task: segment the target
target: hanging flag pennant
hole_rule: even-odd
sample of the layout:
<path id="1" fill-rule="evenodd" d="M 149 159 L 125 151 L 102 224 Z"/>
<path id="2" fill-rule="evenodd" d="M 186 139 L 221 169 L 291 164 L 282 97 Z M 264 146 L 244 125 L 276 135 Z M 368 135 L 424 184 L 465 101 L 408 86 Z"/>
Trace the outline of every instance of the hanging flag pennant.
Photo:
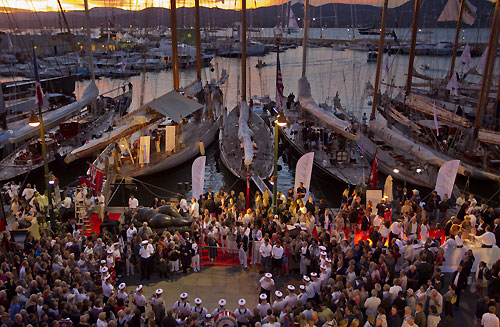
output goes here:
<path id="1" fill-rule="evenodd" d="M 294 190 L 297 190 L 301 182 L 306 190 L 306 194 L 303 199 L 304 204 L 308 199 L 309 195 L 311 178 L 313 165 L 314 161 L 314 152 L 310 152 L 305 154 L 297 161 L 295 173 Z"/>
<path id="2" fill-rule="evenodd" d="M 205 174 L 206 156 L 200 156 L 193 162 L 191 171 L 192 179 L 192 197 L 198 200 L 203 193 L 204 189 Z"/>
<path id="3" fill-rule="evenodd" d="M 436 136 L 439 136 L 439 126 L 438 122 L 437 113 L 436 105 L 433 101 L 433 110 L 434 122 L 436 130 Z"/>
<path id="4" fill-rule="evenodd" d="M 481 73 L 482 73 L 486 70 L 485 69 L 487 58 L 487 54 L 489 50 L 489 46 L 487 46 L 482 55 L 479 61 L 478 66 L 479 68 Z"/>
<path id="5" fill-rule="evenodd" d="M 277 56 L 277 60 L 276 81 L 276 106 L 278 110 L 283 108 L 284 103 L 283 90 L 284 87 L 282 77 L 280 64 L 279 53 L 279 49 L 278 47 Z"/>
<path id="6" fill-rule="evenodd" d="M 439 196 L 443 198 L 445 194 L 452 195 L 453 188 L 458 170 L 460 165 L 460 160 L 452 160 L 446 162 L 440 167 L 436 181 L 435 189 Z"/>
<path id="7" fill-rule="evenodd" d="M 33 46 L 33 51 L 34 71 L 35 84 L 36 92 L 36 97 L 37 105 L 42 106 L 43 106 L 43 92 L 41 86 L 39 74 L 38 70 L 38 66 L 36 58 L 35 48 Z"/>
<path id="8" fill-rule="evenodd" d="M 374 159 L 372 163 L 372 168 L 368 181 L 368 185 L 371 187 L 377 187 L 378 181 L 378 148 L 377 148 Z"/>
<path id="9" fill-rule="evenodd" d="M 465 47 L 463 52 L 461 56 L 458 61 L 458 64 L 462 67 L 463 71 L 468 71 L 470 68 L 470 64 L 472 59 L 471 57 L 470 48 L 468 44 Z"/>
<path id="10" fill-rule="evenodd" d="M 458 90 L 459 86 L 456 74 L 455 72 L 450 79 L 446 87 L 446 89 L 450 91 L 450 94 L 457 96 L 458 96 Z"/>
<path id="11" fill-rule="evenodd" d="M 438 22 L 453 21 L 458 21 L 458 19 L 460 8 L 460 0 L 448 0 L 447 4 L 446 4 L 438 18 Z M 477 8 L 473 5 L 468 0 L 464 0 L 464 6 L 462 16 L 462 21 L 468 25 L 472 25 L 475 21 Z"/>

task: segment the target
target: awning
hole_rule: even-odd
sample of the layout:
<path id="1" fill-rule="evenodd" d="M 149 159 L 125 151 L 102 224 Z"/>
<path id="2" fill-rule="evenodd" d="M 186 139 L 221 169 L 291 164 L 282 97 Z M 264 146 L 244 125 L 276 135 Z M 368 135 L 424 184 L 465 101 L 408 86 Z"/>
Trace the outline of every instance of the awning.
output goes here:
<path id="1" fill-rule="evenodd" d="M 174 90 L 146 104 L 146 106 L 159 113 L 166 117 L 167 117 L 178 123 L 180 122 L 180 115 L 183 118 L 189 115 L 198 110 L 203 108 L 203 105 L 186 97 L 183 96 Z"/>

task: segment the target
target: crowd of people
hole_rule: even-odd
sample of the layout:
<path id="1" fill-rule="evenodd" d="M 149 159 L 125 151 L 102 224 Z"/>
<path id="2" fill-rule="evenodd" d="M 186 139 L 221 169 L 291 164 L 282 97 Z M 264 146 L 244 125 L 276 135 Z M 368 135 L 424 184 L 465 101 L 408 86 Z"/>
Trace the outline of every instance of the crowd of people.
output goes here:
<path id="1" fill-rule="evenodd" d="M 181 198 L 177 206 L 179 213 L 192 221 L 190 232 L 154 230 L 146 223 L 137 224 L 132 217 L 140 206 L 140 200 L 131 195 L 129 205 L 132 219 L 87 235 L 67 215 L 78 201 L 88 201 L 87 209 L 106 220 L 107 214 L 101 207 L 102 195 L 85 188 L 61 191 L 58 210 L 65 233 L 57 236 L 40 229 L 30 234 L 22 244 L 16 243 L 7 231 L 3 234 L 0 258 L 0 326 L 131 326 L 186 326 L 191 327 L 217 325 L 218 313 L 230 311 L 239 327 L 332 327 L 337 326 L 348 327 L 410 327 L 463 326 L 463 321 L 453 321 L 459 308 L 463 307 L 463 292 L 474 292 L 474 317 L 469 318 L 479 326 L 500 327 L 497 313 L 500 308 L 500 260 L 492 265 L 476 261 L 473 250 L 466 251 L 455 273 L 446 275 L 441 271 L 446 248 L 463 247 L 467 240 L 480 242 L 483 247 L 497 247 L 499 225 L 498 210 L 464 195 L 453 201 L 446 196 L 442 200 L 435 192 L 422 200 L 418 191 L 396 187 L 394 200 L 383 199 L 378 203 L 364 202 L 361 194 L 345 190 L 341 208 L 336 212 L 307 194 L 303 184 L 298 189 L 278 194 L 277 209 L 272 208 L 272 196 L 269 192 L 257 193 L 251 200 L 249 209 L 244 193 L 208 190 L 200 199 Z M 173 294 L 159 288 L 152 294 L 145 294 L 143 286 L 129 287 L 122 281 L 128 276 L 139 276 L 145 285 L 154 273 L 165 279 L 191 272 L 200 273 L 200 257 L 206 254 L 208 262 L 216 263 L 219 255 L 225 252 L 236 255 L 243 269 L 254 267 L 261 274 L 259 304 L 254 308 L 248 308 L 244 297 L 232 305 L 219 298 L 218 308 L 203 308 L 203 299 L 196 297 L 191 303 L 189 294 Z M 45 221 L 48 209 L 43 197 L 30 186 L 21 189 L 14 182 L 9 188 L 12 216 L 20 226 L 23 219 Z M 180 297 L 173 307 L 166 307 L 165 298 Z M 158 208 L 168 203 L 156 198 L 151 207 Z M 285 281 L 283 289 L 275 288 L 275 277 Z M 458 213 L 450 218 L 450 209 L 455 207 Z"/>

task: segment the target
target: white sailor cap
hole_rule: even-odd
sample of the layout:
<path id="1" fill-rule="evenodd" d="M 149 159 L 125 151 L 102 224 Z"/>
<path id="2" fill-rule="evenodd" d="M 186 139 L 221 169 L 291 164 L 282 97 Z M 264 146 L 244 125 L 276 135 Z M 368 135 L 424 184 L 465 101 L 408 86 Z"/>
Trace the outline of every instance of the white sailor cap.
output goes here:
<path id="1" fill-rule="evenodd" d="M 145 240 L 140 243 L 143 245 L 147 245 L 149 242 L 146 240 Z"/>
<path id="2" fill-rule="evenodd" d="M 196 298 L 194 301 L 194 303 L 198 305 L 202 303 L 202 300 L 200 298 Z"/>
<path id="3" fill-rule="evenodd" d="M 276 297 L 281 298 L 283 295 L 281 291 L 278 290 L 276 291 L 275 292 Z"/>
<path id="4" fill-rule="evenodd" d="M 240 306 L 244 306 L 246 304 L 246 300 L 242 298 L 240 299 L 239 299 L 238 303 Z"/>
<path id="5" fill-rule="evenodd" d="M 107 253 L 107 255 L 112 255 L 113 253 L 113 251 L 112 250 L 108 250 Z"/>
<path id="6" fill-rule="evenodd" d="M 327 256 L 327 252 L 323 251 L 321 251 L 320 254 L 322 256 Z"/>
<path id="7" fill-rule="evenodd" d="M 323 264 L 321 264 L 320 267 L 322 270 L 326 270 L 327 268 L 327 266 Z"/>
<path id="8" fill-rule="evenodd" d="M 304 281 L 309 282 L 310 280 L 310 278 L 306 275 L 304 275 L 303 278 Z"/>
<path id="9" fill-rule="evenodd" d="M 300 290 L 305 290 L 306 289 L 305 285 L 301 285 L 299 286 Z"/>
<path id="10" fill-rule="evenodd" d="M 116 247 L 120 246 L 120 243 L 119 242 L 116 242 L 112 245 Z"/>
<path id="11" fill-rule="evenodd" d="M 108 272 L 108 268 L 106 267 L 101 267 L 100 271 L 102 275 L 103 274 L 104 274 Z"/>
<path id="12" fill-rule="evenodd" d="M 211 319 L 212 317 L 212 315 L 210 314 L 206 314 L 205 318 L 207 319 Z"/>
<path id="13" fill-rule="evenodd" d="M 288 290 L 293 291 L 295 290 L 295 287 L 292 285 L 288 285 L 287 288 Z"/>
<path id="14" fill-rule="evenodd" d="M 143 285 L 138 285 L 136 288 L 136 290 L 137 292 L 142 291 L 143 287 Z"/>
<path id="15" fill-rule="evenodd" d="M 109 273 L 103 276 L 103 280 L 106 281 L 110 278 L 110 274 Z"/>
<path id="16" fill-rule="evenodd" d="M 226 304 L 226 300 L 224 299 L 220 299 L 218 303 L 220 307 L 221 306 L 225 306 Z"/>
<path id="17" fill-rule="evenodd" d="M 313 277 L 317 277 L 317 273 L 315 272 L 311 272 L 310 276 Z"/>
<path id="18" fill-rule="evenodd" d="M 126 286 L 126 284 L 124 283 L 120 283 L 118 287 L 119 290 L 123 290 Z"/>
<path id="19" fill-rule="evenodd" d="M 267 295 L 263 293 L 261 294 L 260 294 L 259 298 L 262 300 L 266 300 L 267 299 Z"/>
<path id="20" fill-rule="evenodd" d="M 100 263 L 102 265 L 106 264 L 106 260 L 101 260 Z"/>
<path id="21" fill-rule="evenodd" d="M 185 293 L 181 293 L 180 296 L 181 299 L 186 299 L 188 297 L 188 293 L 184 292 Z"/>
<path id="22" fill-rule="evenodd" d="M 272 274 L 270 273 L 265 273 L 265 275 L 263 275 L 267 278 L 272 278 Z"/>
<path id="23" fill-rule="evenodd" d="M 330 258 L 326 258 L 325 261 L 329 263 L 333 262 L 332 261 Z"/>
<path id="24" fill-rule="evenodd" d="M 155 293 L 156 295 L 160 296 L 163 292 L 164 291 L 160 288 L 156 290 Z"/>
<path id="25" fill-rule="evenodd" d="M 326 247 L 324 246 L 319 246 L 319 249 L 322 251 L 326 251 Z"/>

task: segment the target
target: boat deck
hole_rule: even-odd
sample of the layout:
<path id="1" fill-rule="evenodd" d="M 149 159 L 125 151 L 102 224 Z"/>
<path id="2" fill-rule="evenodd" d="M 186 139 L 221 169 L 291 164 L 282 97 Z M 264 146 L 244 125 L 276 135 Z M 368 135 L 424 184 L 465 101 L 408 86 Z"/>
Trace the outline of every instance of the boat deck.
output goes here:
<path id="1" fill-rule="evenodd" d="M 151 146 L 150 159 L 150 163 L 142 165 L 138 164 L 138 162 L 122 165 L 119 174 L 121 176 L 128 176 L 133 177 L 157 173 L 163 170 L 169 169 L 181 164 L 191 159 L 200 154 L 200 149 L 199 142 L 203 142 L 206 148 L 214 140 L 218 129 L 217 123 L 209 120 L 205 120 L 200 122 L 191 121 L 183 125 L 184 133 L 184 138 L 179 131 L 179 144 L 185 141 L 183 148 L 178 148 L 176 152 L 170 153 L 164 151 L 165 143 L 161 144 L 161 151 L 157 152 L 154 145 Z"/>
<path id="2" fill-rule="evenodd" d="M 251 110 L 248 124 L 253 133 L 253 140 L 257 147 L 254 147 L 254 157 L 252 163 L 249 168 L 250 175 L 259 177 L 264 180 L 271 175 L 273 168 L 274 147 L 272 141 L 269 128 L 259 116 Z M 221 154 L 224 163 L 233 174 L 243 179 L 246 179 L 246 167 L 243 162 L 243 154 L 244 152 L 238 137 L 239 119 L 238 111 L 235 107 L 224 119 L 224 127 L 222 131 L 221 144 Z"/>

